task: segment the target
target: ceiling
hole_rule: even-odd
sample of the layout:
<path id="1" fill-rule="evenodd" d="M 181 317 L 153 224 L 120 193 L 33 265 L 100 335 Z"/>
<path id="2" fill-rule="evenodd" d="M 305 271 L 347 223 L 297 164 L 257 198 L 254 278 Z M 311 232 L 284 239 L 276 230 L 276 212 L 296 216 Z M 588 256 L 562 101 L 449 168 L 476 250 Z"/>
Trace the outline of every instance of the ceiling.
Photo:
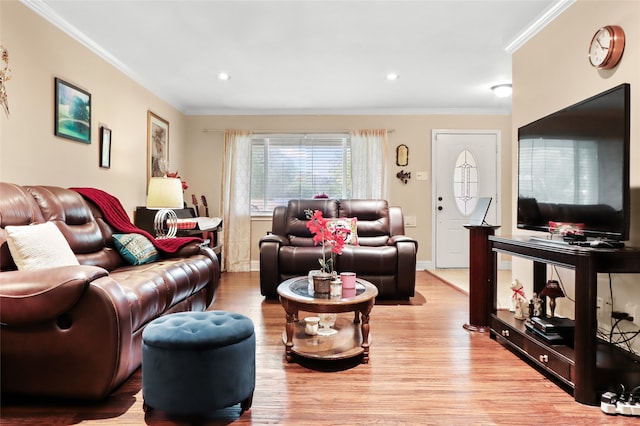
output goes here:
<path id="1" fill-rule="evenodd" d="M 253 1 L 177 0 L 152 1 L 136 0 L 22 0 L 25 4 L 80 41 L 152 92 L 186 114 L 333 114 L 510 113 L 512 100 L 496 98 L 489 88 L 495 84 L 511 83 L 511 54 L 523 43 L 569 6 L 574 0 L 340 0 L 257 0 Z M 221 71 L 232 77 L 225 82 L 216 77 Z M 387 80 L 386 75 L 393 72 L 400 76 L 395 82 Z"/>

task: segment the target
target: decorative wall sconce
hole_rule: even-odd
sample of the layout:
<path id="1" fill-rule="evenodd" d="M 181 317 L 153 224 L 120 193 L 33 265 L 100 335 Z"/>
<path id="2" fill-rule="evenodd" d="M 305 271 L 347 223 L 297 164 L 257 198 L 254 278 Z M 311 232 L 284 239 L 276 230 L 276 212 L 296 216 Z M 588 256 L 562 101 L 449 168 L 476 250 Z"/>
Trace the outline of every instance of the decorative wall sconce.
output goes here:
<path id="1" fill-rule="evenodd" d="M 404 184 L 407 184 L 409 178 L 410 179 L 411 177 L 411 172 L 404 172 L 404 170 L 400 170 L 396 175 L 396 177 L 400 179 Z"/>
<path id="2" fill-rule="evenodd" d="M 408 164 L 408 160 L 409 150 L 407 146 L 403 144 L 400 145 L 396 147 L 396 165 L 401 167 L 409 165 Z"/>

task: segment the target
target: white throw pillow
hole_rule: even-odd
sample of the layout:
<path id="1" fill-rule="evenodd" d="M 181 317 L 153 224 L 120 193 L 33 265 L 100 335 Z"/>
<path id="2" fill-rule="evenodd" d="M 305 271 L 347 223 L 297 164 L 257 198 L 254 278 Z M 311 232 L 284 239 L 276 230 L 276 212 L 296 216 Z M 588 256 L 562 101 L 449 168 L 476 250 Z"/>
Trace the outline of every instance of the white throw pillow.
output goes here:
<path id="1" fill-rule="evenodd" d="M 5 230 L 7 233 L 7 241 L 10 251 L 18 270 L 36 270 L 63 266 L 80 265 L 68 243 L 61 232 L 53 222 L 46 222 L 41 224 L 35 224 L 24 226 L 6 226 Z"/>

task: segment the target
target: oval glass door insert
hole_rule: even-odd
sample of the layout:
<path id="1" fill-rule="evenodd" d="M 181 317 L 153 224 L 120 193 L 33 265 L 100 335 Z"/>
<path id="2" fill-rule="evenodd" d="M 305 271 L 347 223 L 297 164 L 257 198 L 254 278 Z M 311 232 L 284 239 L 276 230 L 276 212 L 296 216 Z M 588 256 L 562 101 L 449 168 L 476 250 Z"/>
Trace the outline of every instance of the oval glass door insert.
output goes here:
<path id="1" fill-rule="evenodd" d="M 478 200 L 478 193 L 479 189 L 477 161 L 471 152 L 467 150 L 463 150 L 458 156 L 456 161 L 453 174 L 453 192 L 457 207 L 460 213 L 464 216 L 469 216 L 473 212 Z"/>

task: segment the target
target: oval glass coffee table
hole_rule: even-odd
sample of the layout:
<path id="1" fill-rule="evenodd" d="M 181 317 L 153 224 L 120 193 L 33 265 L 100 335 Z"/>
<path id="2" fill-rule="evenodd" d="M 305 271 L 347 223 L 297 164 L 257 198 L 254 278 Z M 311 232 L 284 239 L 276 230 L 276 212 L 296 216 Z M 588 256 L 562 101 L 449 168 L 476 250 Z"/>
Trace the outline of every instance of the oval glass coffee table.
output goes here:
<path id="1" fill-rule="evenodd" d="M 317 359 L 338 360 L 363 355 L 362 363 L 368 363 L 369 357 L 369 316 L 374 304 L 378 291 L 376 287 L 368 281 L 356 278 L 356 288 L 349 294 L 345 292 L 341 297 L 316 297 L 308 291 L 309 286 L 307 277 L 296 277 L 287 280 L 280 284 L 277 289 L 280 301 L 286 313 L 286 327 L 283 333 L 287 361 L 291 362 L 294 354 L 308 358 Z M 333 327 L 338 333 L 330 335 L 306 335 L 304 322 L 298 320 L 298 311 L 310 312 L 317 314 L 355 312 L 354 321 L 344 318 L 338 317 Z"/>

